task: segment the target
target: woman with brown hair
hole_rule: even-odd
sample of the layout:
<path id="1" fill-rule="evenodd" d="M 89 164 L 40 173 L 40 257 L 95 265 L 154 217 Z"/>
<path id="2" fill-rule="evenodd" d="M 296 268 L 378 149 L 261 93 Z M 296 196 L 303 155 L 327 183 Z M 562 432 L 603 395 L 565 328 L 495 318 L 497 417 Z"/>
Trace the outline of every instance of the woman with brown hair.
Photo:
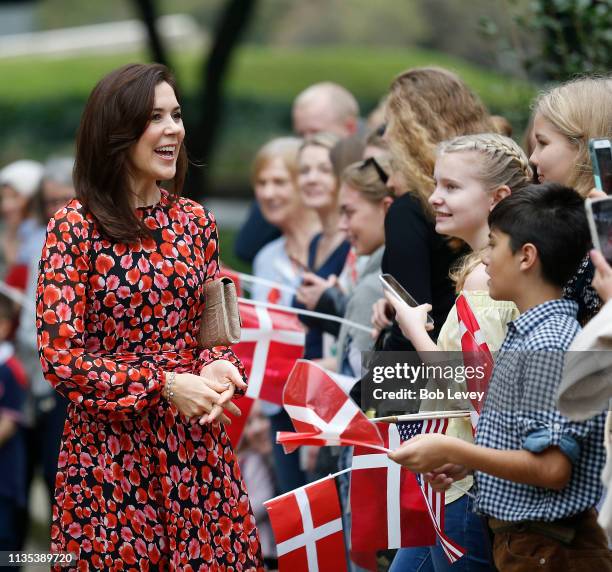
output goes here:
<path id="1" fill-rule="evenodd" d="M 382 263 L 382 271 L 393 275 L 418 302 L 433 304 L 434 329 L 431 333 L 434 342 L 454 302 L 454 289 L 448 270 L 462 253 L 460 248 L 451 248 L 448 240 L 435 232 L 433 216 L 428 200 L 435 187 L 433 176 L 437 143 L 459 135 L 496 131 L 483 103 L 456 74 L 441 68 L 427 67 L 407 70 L 394 79 L 386 106 L 387 126 L 385 133 L 393 159 L 393 165 L 403 186 L 403 192 L 390 207 L 385 220 L 385 251 Z M 397 323 L 393 322 L 390 335 L 384 343 L 384 350 L 414 350 L 412 344 L 404 338 Z M 375 304 L 373 319 L 375 326 L 381 328 L 391 324 L 385 312 L 386 302 Z"/>
<path id="2" fill-rule="evenodd" d="M 221 421 L 228 421 L 223 411 L 238 413 L 231 399 L 235 391 L 246 388 L 242 366 L 228 347 L 198 348 L 199 318 L 206 303 L 203 286 L 218 274 L 217 230 L 213 214 L 192 200 L 180 198 L 187 160 L 183 139 L 185 134 L 173 79 L 165 66 L 132 64 L 109 73 L 93 90 L 86 105 L 77 138 L 74 179 L 77 197 L 50 220 L 40 268 L 37 307 L 38 344 L 45 377 L 69 402 L 58 468 L 51 535 L 53 552 L 74 553 L 78 569 L 263 570 L 255 523 L 234 453 Z M 160 188 L 159 181 L 171 181 L 171 191 Z"/>
<path id="3" fill-rule="evenodd" d="M 308 248 L 307 268 L 293 305 L 327 313 L 318 306 L 322 293 L 334 284 L 334 278 L 340 275 L 347 259 L 350 247 L 343 232 L 339 228 L 338 194 L 340 182 L 331 159 L 331 151 L 339 141 L 338 137 L 331 133 L 320 133 L 307 137 L 302 143 L 298 156 L 298 184 L 304 205 L 315 211 L 319 219 L 322 230 L 313 237 Z M 309 327 L 306 336 L 304 358 L 309 359 L 319 359 L 329 357 L 324 345 L 324 324 L 320 320 L 300 316 L 301 320 Z"/>

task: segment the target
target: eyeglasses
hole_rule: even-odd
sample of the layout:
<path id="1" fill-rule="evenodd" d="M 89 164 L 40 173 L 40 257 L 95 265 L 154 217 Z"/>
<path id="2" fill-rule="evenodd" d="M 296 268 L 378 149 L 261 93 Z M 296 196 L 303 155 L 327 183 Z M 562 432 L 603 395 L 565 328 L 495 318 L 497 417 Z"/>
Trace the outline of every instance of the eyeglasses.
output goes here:
<path id="1" fill-rule="evenodd" d="M 382 183 L 386 185 L 389 179 L 389 176 L 379 164 L 374 157 L 369 157 L 363 161 L 359 167 L 360 170 L 368 168 L 370 165 L 374 167 Z"/>

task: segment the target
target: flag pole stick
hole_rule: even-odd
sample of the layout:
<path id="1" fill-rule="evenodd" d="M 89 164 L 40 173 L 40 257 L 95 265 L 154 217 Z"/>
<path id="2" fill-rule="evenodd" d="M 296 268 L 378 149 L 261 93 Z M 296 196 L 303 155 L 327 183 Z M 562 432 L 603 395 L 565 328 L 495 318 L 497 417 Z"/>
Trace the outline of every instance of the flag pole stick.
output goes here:
<path id="1" fill-rule="evenodd" d="M 312 482 L 282 494 L 263 502 L 264 505 L 269 502 L 281 499 L 292 494 L 299 489 L 306 488 L 324 481 L 331 478 L 335 478 L 340 475 L 349 472 L 354 469 L 350 466 L 349 468 L 330 474 Z"/>
<path id="2" fill-rule="evenodd" d="M 430 419 L 451 418 L 456 418 L 469 417 L 472 413 L 468 410 L 456 410 L 452 411 L 443 411 L 421 412 L 420 413 L 381 417 L 375 418 L 371 418 L 370 421 L 375 422 L 379 422 L 394 423 L 408 421 L 414 421 Z"/>
<path id="3" fill-rule="evenodd" d="M 369 333 L 373 331 L 374 328 L 336 316 L 307 310 L 299 308 L 295 308 L 282 305 L 239 297 L 238 301 L 242 303 L 253 305 L 294 314 L 308 316 L 324 320 L 337 322 L 362 331 Z"/>
<path id="4" fill-rule="evenodd" d="M 238 272 L 237 274 L 240 280 L 252 284 L 258 284 L 283 291 L 294 295 L 296 293 L 296 289 L 279 283 L 271 280 L 266 279 L 243 273 Z"/>

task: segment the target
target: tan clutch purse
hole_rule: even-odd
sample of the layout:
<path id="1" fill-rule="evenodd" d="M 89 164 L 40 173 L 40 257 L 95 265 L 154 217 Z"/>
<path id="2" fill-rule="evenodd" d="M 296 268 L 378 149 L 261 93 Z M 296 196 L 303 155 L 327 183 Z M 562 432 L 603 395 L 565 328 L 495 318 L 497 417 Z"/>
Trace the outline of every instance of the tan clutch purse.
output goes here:
<path id="1" fill-rule="evenodd" d="M 202 315 L 200 329 L 200 345 L 204 348 L 211 348 L 217 346 L 228 346 L 239 342 L 241 326 L 235 283 L 229 278 L 225 277 L 211 281 L 204 284 L 205 308 Z"/>

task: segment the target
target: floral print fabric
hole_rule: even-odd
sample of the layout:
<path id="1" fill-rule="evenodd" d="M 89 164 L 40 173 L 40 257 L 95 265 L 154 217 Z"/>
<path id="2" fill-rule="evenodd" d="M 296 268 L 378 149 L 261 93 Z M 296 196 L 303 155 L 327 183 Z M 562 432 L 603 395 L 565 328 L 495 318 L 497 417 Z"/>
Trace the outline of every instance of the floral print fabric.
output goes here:
<path id="1" fill-rule="evenodd" d="M 255 522 L 233 450 L 222 424 L 201 425 L 180 415 L 161 395 L 165 371 L 198 373 L 203 366 L 217 359 L 227 359 L 244 370 L 230 349 L 201 350 L 197 345 L 200 316 L 204 306 L 203 283 L 218 274 L 218 251 L 216 225 L 212 214 L 193 201 L 182 199 L 171 201 L 165 190 L 158 205 L 137 210 L 153 236 L 128 246 L 102 238 L 95 221 L 78 200 L 73 200 L 50 221 L 40 267 L 37 303 L 37 321 L 41 360 L 46 379 L 70 401 L 59 460 L 51 536 L 53 551 L 78 554 L 77 570 L 191 570 L 224 571 L 263 570 Z"/>

